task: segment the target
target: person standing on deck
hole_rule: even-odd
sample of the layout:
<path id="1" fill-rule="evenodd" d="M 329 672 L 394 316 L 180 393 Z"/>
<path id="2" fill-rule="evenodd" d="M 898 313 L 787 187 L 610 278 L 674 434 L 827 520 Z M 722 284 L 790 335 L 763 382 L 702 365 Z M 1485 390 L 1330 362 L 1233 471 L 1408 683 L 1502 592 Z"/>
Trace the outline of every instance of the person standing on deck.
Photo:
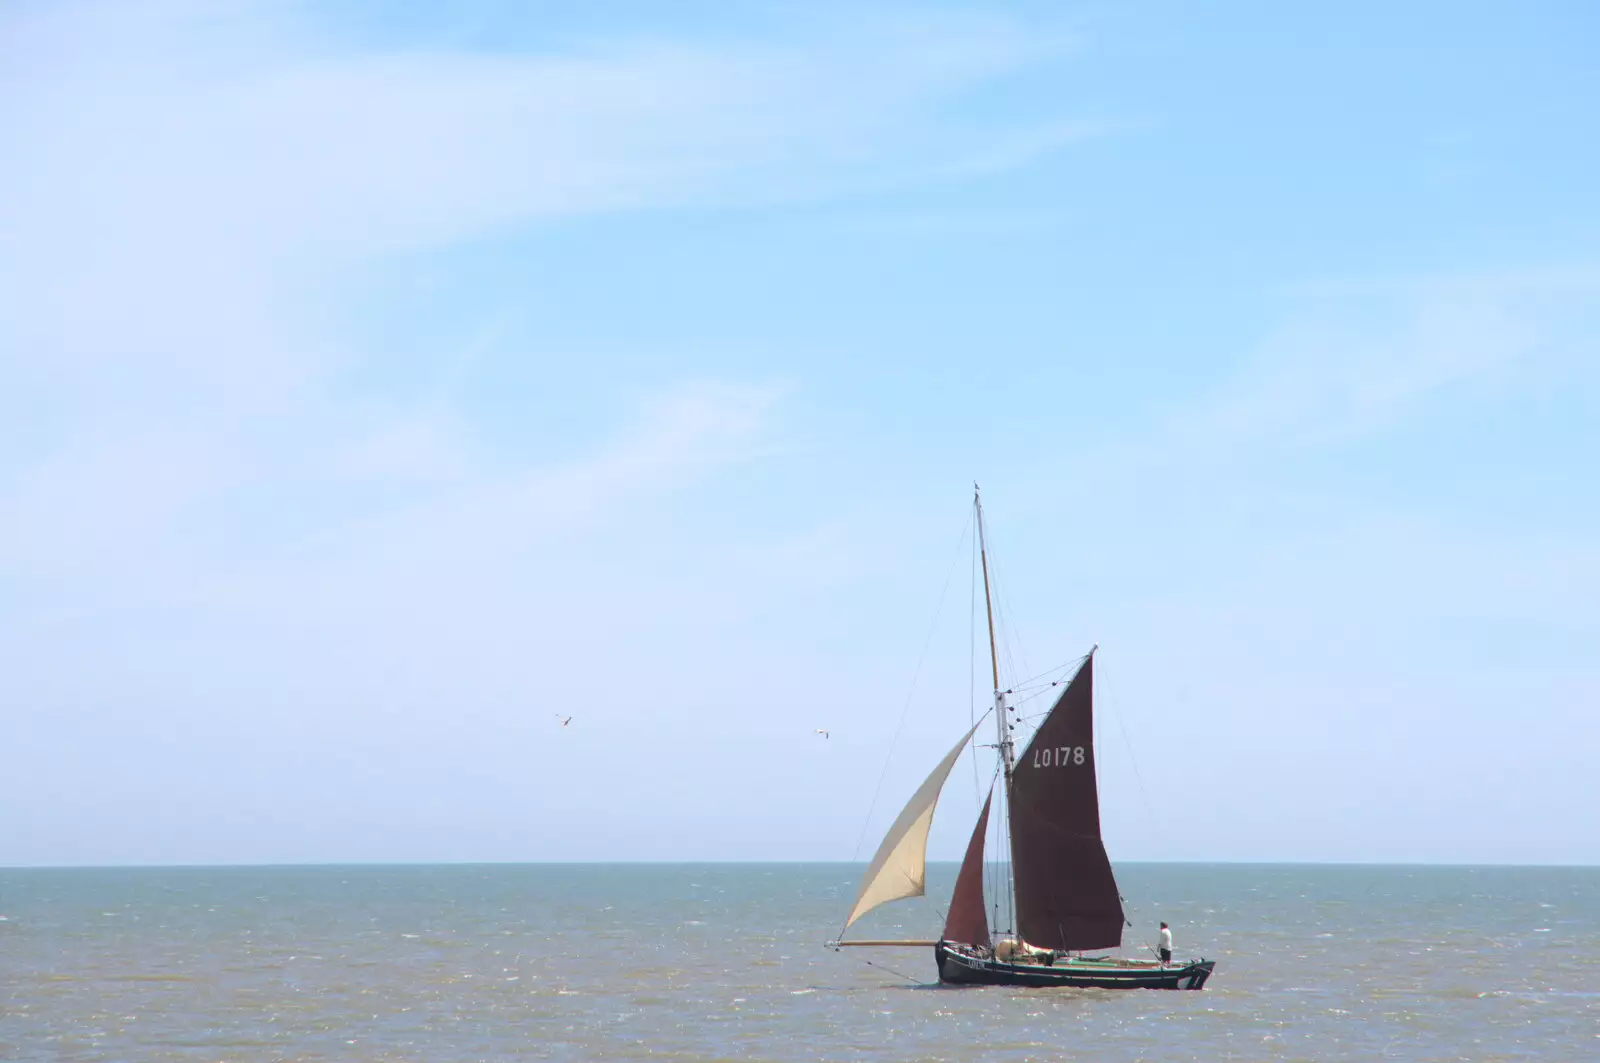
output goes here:
<path id="1" fill-rule="evenodd" d="M 1159 935 L 1159 957 L 1162 964 L 1170 964 L 1172 957 L 1172 935 L 1167 923 L 1161 921 Z"/>

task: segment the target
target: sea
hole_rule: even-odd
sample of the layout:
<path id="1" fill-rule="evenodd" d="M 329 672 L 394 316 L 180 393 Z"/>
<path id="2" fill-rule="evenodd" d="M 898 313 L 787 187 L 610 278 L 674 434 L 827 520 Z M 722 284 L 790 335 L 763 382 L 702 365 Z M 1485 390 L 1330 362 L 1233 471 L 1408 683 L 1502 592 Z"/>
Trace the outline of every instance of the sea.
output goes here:
<path id="1" fill-rule="evenodd" d="M 1600 1061 L 1600 868 L 1118 864 L 1119 883 L 1129 900 L 1128 950 L 1141 953 L 1163 918 L 1174 927 L 1176 954 L 1217 959 L 1213 980 L 1200 992 L 936 987 L 929 948 L 829 951 L 862 872 L 850 864 L 547 865 L 0 870 L 0 1060 L 62 1062 L 615 1060 L 756 1061 L 1264 1060 Z M 928 897 L 901 902 L 872 915 L 871 935 L 937 936 L 939 903 L 954 880 L 954 865 L 930 865 Z"/>

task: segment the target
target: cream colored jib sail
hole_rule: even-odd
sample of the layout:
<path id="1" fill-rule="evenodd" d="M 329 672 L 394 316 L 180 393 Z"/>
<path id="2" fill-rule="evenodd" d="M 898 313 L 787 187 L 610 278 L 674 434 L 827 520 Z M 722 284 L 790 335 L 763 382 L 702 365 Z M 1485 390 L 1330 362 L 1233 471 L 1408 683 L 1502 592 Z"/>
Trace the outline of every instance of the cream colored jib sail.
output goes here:
<path id="1" fill-rule="evenodd" d="M 946 755 L 911 798 L 886 835 L 865 875 L 855 904 L 845 925 L 845 929 L 870 910 L 886 902 L 924 895 L 926 843 L 938 798 L 947 776 L 982 721 L 980 720 Z"/>

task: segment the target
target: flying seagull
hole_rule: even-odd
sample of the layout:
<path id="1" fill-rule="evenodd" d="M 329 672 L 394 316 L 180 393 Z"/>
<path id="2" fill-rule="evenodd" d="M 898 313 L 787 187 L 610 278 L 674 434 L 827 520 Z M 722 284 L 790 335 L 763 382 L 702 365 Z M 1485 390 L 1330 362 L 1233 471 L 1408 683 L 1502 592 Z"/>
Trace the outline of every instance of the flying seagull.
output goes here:
<path id="1" fill-rule="evenodd" d="M 828 730 L 817 728 L 814 733 L 822 735 L 825 739 L 829 738 L 829 732 Z"/>
<path id="2" fill-rule="evenodd" d="M 571 716 L 563 716 L 557 712 L 556 716 L 561 722 L 561 726 L 566 727 L 570 722 L 572 718 Z"/>

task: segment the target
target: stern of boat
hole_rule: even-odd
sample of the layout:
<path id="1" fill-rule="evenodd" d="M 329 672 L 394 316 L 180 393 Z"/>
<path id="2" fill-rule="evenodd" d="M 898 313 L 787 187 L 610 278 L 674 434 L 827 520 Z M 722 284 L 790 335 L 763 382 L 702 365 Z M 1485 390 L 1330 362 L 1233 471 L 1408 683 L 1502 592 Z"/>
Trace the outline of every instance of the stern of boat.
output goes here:
<path id="1" fill-rule="evenodd" d="M 1202 989 L 1215 968 L 1215 961 L 1200 960 L 1191 962 L 1179 971 L 1173 988 L 1183 990 L 1197 990 Z"/>

